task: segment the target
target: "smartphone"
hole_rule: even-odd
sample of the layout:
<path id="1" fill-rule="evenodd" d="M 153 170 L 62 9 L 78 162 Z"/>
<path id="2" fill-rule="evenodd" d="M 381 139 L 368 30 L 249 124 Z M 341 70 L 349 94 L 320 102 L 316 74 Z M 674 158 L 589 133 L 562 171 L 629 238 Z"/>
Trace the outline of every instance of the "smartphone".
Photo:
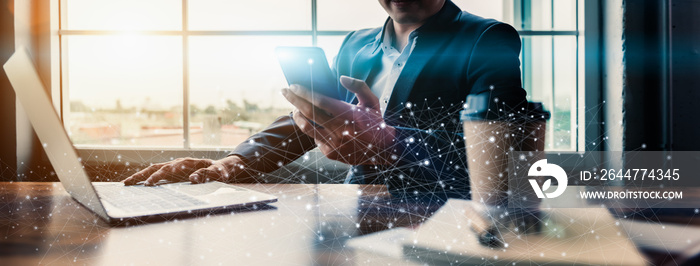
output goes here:
<path id="1" fill-rule="evenodd" d="M 341 86 L 339 82 L 339 78 L 334 75 L 329 66 L 324 51 L 318 47 L 300 47 L 283 46 L 275 48 L 275 52 L 281 67 L 287 80 L 290 85 L 297 84 L 306 87 L 313 93 L 318 93 L 336 99 L 343 100 L 345 95 L 341 93 Z"/>

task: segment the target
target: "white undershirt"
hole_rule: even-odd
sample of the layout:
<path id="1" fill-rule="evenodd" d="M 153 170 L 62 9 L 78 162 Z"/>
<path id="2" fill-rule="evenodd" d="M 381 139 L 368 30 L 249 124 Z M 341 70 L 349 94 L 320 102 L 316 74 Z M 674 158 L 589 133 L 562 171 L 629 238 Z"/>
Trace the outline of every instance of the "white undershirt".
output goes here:
<path id="1" fill-rule="evenodd" d="M 372 84 L 370 84 L 370 88 L 374 95 L 379 98 L 381 112 L 384 114 L 388 103 L 396 83 L 404 66 L 410 55 L 415 47 L 417 36 L 414 31 L 409 34 L 409 40 L 406 46 L 408 49 L 404 48 L 401 53 L 391 45 L 395 34 L 394 33 L 393 21 L 389 20 L 385 26 L 383 39 L 380 45 L 383 52 L 381 60 L 381 68 L 377 73 L 375 78 Z M 350 170 L 344 182 L 345 184 L 349 184 L 352 180 L 353 176 L 353 170 Z"/>
<path id="2" fill-rule="evenodd" d="M 389 20 L 385 26 L 385 28 L 382 42 L 380 45 L 383 52 L 381 60 L 381 68 L 377 73 L 373 82 L 370 86 L 372 92 L 379 98 L 380 108 L 383 114 L 385 113 L 387 105 L 400 74 L 404 67 L 407 60 L 415 47 L 417 37 L 414 31 L 409 34 L 408 42 L 401 53 L 395 48 L 392 45 L 393 40 L 395 33 L 392 20 Z"/>

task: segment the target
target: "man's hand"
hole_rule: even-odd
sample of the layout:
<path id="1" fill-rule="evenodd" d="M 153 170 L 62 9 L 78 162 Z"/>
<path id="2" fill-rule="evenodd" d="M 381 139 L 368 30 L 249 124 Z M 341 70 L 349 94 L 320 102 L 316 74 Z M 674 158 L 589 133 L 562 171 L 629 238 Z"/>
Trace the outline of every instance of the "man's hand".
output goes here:
<path id="1" fill-rule="evenodd" d="M 150 186 L 155 185 L 159 180 L 182 181 L 189 181 L 193 183 L 201 183 L 211 181 L 229 182 L 234 180 L 235 174 L 244 168 L 243 161 L 237 156 L 230 156 L 219 160 L 186 158 L 180 158 L 169 162 L 154 164 L 138 172 L 122 181 L 126 185 L 133 185 L 144 180 L 146 186 Z"/>
<path id="2" fill-rule="evenodd" d="M 283 89 L 282 94 L 297 108 L 293 115 L 294 120 L 298 127 L 307 135 L 313 137 L 320 150 L 327 158 L 354 165 L 373 164 L 392 164 L 398 159 L 393 150 L 396 132 L 395 128 L 385 124 L 378 100 L 364 81 L 342 76 L 340 80 L 342 85 L 357 96 L 358 104 L 354 105 L 318 94 L 311 95 L 310 90 L 294 84 L 288 89 Z"/>

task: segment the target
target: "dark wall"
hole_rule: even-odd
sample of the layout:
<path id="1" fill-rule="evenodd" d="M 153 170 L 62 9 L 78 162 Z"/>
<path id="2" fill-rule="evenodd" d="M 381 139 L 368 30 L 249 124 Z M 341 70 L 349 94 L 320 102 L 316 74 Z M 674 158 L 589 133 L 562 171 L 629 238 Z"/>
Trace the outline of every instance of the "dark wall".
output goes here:
<path id="1" fill-rule="evenodd" d="M 13 90 L 5 73 L 4 70 L 0 70 L 0 181 L 9 181 L 15 179 L 17 162 L 16 157 L 16 138 L 15 97 Z M 9 58 L 14 51 L 14 18 L 12 6 L 14 0 L 0 0 L 0 64 L 4 64 Z"/>
<path id="2" fill-rule="evenodd" d="M 624 150 L 644 149 L 649 150 L 667 150 L 669 146 L 667 132 L 669 127 L 665 125 L 669 120 L 667 102 L 668 89 L 667 78 L 668 74 L 667 59 L 668 28 L 665 24 L 668 13 L 666 7 L 667 1 L 661 0 L 626 0 L 623 22 L 624 28 L 623 32 L 625 57 L 625 71 L 623 95 L 624 99 L 624 121 L 625 125 L 624 142 Z"/>
<path id="3" fill-rule="evenodd" d="M 672 54 L 671 67 L 671 118 L 671 126 L 672 150 L 687 150 L 700 151 L 700 112 L 699 108 L 700 102 L 700 0 L 673 0 L 671 7 L 671 50 Z"/>
<path id="4" fill-rule="evenodd" d="M 56 33 L 51 31 L 50 21 L 51 15 L 51 4 L 58 4 L 58 1 L 48 0 L 26 0 L 22 1 L 15 1 L 13 6 L 14 26 L 14 40 L 17 47 L 24 46 L 28 51 L 35 67 L 45 86 L 46 91 L 51 92 L 51 60 L 52 56 L 50 46 L 51 36 Z M 56 181 L 57 179 L 52 172 L 53 170 L 33 129 L 24 111 L 28 107 L 17 104 L 15 117 L 17 174 L 14 178 L 15 181 Z"/>
<path id="5" fill-rule="evenodd" d="M 697 80 L 700 74 L 700 0 L 626 0 L 623 25 L 625 71 L 623 95 L 624 99 L 624 150 L 700 150 L 700 128 L 697 108 L 692 108 L 700 104 L 700 94 Z"/>

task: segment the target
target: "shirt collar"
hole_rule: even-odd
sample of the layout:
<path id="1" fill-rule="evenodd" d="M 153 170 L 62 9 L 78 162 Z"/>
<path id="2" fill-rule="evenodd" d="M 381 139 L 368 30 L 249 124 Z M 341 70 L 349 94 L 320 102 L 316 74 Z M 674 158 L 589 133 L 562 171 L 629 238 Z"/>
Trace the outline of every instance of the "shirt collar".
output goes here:
<path id="1" fill-rule="evenodd" d="M 387 38 L 391 38 L 389 37 L 385 37 L 387 29 L 387 27 L 390 23 L 394 24 L 393 23 L 391 18 L 389 16 L 385 21 L 380 32 L 375 36 L 373 53 L 376 53 L 379 48 L 380 50 L 383 41 Z M 393 25 L 392 24 L 392 29 L 393 27 Z"/>
<path id="2" fill-rule="evenodd" d="M 395 36 L 395 32 L 392 19 L 388 18 L 382 28 L 381 34 L 377 36 L 376 40 L 379 45 L 374 49 L 376 53 L 376 50 L 385 46 L 393 47 L 392 43 L 393 44 Z M 417 30 L 413 30 L 409 35 L 409 40 L 417 37 Z"/>
<path id="3" fill-rule="evenodd" d="M 392 43 L 395 35 L 394 30 L 393 21 L 390 17 L 385 24 L 383 28 L 383 35 L 381 44 L 384 46 L 391 46 Z"/>
<path id="4" fill-rule="evenodd" d="M 457 20 L 462 10 L 451 1 L 447 0 L 440 11 L 428 19 L 425 24 L 412 32 L 409 38 L 413 38 L 423 33 L 441 29 L 446 25 Z M 390 24 L 393 32 L 393 21 L 389 16 L 383 25 L 382 29 L 375 38 L 375 43 L 373 51 L 375 54 L 381 46 L 382 42 L 386 40 L 387 36 L 386 37 L 387 27 Z M 391 38 L 391 35 L 387 37 Z"/>

